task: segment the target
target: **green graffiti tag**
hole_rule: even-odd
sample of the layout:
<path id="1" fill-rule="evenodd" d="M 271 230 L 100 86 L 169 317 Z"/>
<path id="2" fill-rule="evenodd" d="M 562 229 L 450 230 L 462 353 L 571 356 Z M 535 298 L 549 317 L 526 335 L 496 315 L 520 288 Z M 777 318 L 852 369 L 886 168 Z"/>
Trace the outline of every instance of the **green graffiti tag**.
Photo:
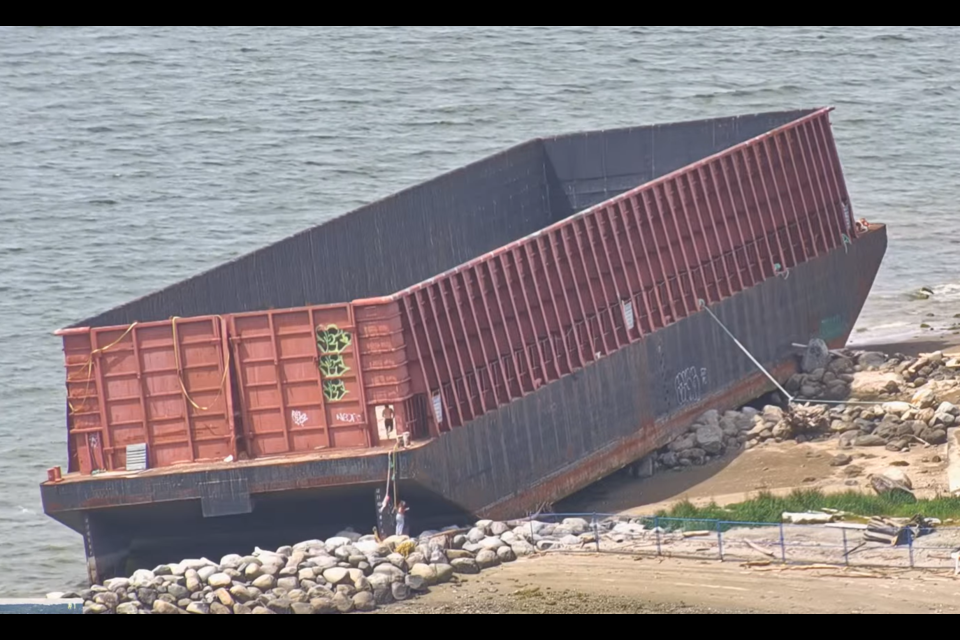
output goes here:
<path id="1" fill-rule="evenodd" d="M 345 363 L 343 355 L 334 355 L 328 354 L 320 357 L 319 362 L 319 369 L 325 378 L 340 378 L 350 369 Z"/>
<path id="2" fill-rule="evenodd" d="M 341 380 L 325 380 L 323 383 L 323 389 L 324 395 L 328 401 L 333 402 L 340 401 L 347 395 L 348 391 L 343 381 Z"/>
<path id="3" fill-rule="evenodd" d="M 340 329 L 335 325 L 330 325 L 325 328 L 317 327 L 317 346 L 321 354 L 339 354 L 346 350 L 352 343 L 352 337 L 351 333 Z"/>

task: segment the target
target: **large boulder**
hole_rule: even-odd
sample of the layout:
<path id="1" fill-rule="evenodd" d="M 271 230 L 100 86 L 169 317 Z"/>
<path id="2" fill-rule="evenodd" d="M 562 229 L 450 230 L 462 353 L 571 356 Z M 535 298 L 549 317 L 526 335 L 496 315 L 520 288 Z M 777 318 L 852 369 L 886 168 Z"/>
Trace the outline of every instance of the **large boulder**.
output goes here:
<path id="1" fill-rule="evenodd" d="M 696 439 L 697 447 L 704 450 L 708 455 L 717 455 L 721 453 L 723 448 L 723 440 L 724 434 L 722 429 L 718 426 L 712 426 L 708 425 L 697 428 L 696 435 Z"/>
<path id="2" fill-rule="evenodd" d="M 452 580 L 455 572 L 452 566 L 448 564 L 438 564 L 433 567 L 437 577 L 437 584 L 444 584 Z"/>
<path id="3" fill-rule="evenodd" d="M 433 586 L 437 584 L 438 578 L 436 569 L 432 566 L 424 564 L 415 564 L 410 570 L 409 575 L 423 579 L 428 586 Z"/>
<path id="4" fill-rule="evenodd" d="M 480 568 L 476 560 L 468 558 L 463 558 L 459 559 L 455 559 L 450 562 L 456 574 L 472 575 L 480 573 Z"/>
<path id="5" fill-rule="evenodd" d="M 487 549 L 481 551 L 477 554 L 476 563 L 481 570 L 492 568 L 500 564 L 500 563 L 497 553 L 491 550 L 485 550 Z"/>

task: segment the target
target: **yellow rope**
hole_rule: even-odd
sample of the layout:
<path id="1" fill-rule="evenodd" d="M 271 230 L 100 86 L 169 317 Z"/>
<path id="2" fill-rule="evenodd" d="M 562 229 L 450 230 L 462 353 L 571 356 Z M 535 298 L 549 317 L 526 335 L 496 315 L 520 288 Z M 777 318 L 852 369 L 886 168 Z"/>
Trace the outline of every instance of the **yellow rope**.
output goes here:
<path id="1" fill-rule="evenodd" d="M 87 384 L 84 390 L 84 394 L 83 403 L 79 409 L 75 408 L 68 398 L 68 406 L 73 414 L 78 413 L 86 407 L 86 402 L 91 383 L 93 382 L 93 370 L 94 358 L 96 355 L 104 353 L 116 346 L 127 337 L 138 323 L 134 321 L 117 340 L 107 346 L 96 349 L 91 352 L 85 367 L 87 371 L 87 377 L 85 381 Z M 76 382 L 77 380 L 69 375 L 67 377 L 67 383 Z"/>
<path id="2" fill-rule="evenodd" d="M 224 394 L 226 380 L 229 373 L 230 358 L 229 349 L 226 349 L 224 353 L 224 362 L 223 373 L 218 394 L 211 404 L 211 407 L 202 407 L 193 400 L 186 389 L 181 372 L 181 363 L 179 351 L 179 344 L 176 331 L 176 321 L 182 318 L 177 317 L 172 317 L 171 322 L 175 360 L 178 378 L 183 395 L 192 406 L 199 411 L 208 411 L 220 398 Z M 217 318 L 223 322 L 223 318 L 218 315 Z"/>

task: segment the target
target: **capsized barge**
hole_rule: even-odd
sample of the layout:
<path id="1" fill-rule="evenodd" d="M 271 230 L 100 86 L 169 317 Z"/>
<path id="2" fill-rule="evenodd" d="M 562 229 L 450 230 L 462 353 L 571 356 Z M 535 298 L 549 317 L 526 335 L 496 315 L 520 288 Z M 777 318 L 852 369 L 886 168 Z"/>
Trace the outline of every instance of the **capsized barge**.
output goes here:
<path id="1" fill-rule="evenodd" d="M 701 307 L 704 303 L 775 376 L 786 378 L 797 367 L 793 344 L 821 338 L 832 347 L 844 346 L 878 272 L 888 242 L 884 225 L 857 225 L 831 129 L 828 108 L 768 113 L 534 139 L 344 215 L 200 275 L 61 330 L 66 363 L 69 464 L 65 474 L 55 467 L 41 489 L 45 513 L 83 535 L 92 582 L 176 558 L 223 554 L 319 537 L 327 526 L 374 525 L 391 467 L 415 528 L 472 515 L 510 519 L 562 498 L 662 447 L 707 408 L 729 409 L 769 391 L 768 381 Z"/>

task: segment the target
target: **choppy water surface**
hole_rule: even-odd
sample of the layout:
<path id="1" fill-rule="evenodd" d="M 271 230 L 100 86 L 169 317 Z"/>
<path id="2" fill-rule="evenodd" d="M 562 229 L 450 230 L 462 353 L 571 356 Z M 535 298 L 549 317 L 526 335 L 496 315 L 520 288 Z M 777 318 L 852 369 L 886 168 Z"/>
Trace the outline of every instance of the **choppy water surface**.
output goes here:
<path id="1" fill-rule="evenodd" d="M 861 341 L 918 330 L 921 323 L 949 328 L 960 309 L 960 276 L 954 266 L 960 157 L 960 32 L 954 27 L 731 28 L 711 27 L 358 27 L 282 28 L 0 27 L 0 543 L 0 596 L 31 594 L 80 583 L 85 576 L 81 538 L 43 515 L 37 488 L 49 466 L 65 463 L 64 391 L 60 344 L 50 331 L 198 272 L 401 188 L 530 137 L 569 131 L 833 104 L 835 131 L 857 214 L 890 224 L 890 250 L 856 337 Z M 924 285 L 935 289 L 932 300 L 911 302 L 907 295 Z"/>

